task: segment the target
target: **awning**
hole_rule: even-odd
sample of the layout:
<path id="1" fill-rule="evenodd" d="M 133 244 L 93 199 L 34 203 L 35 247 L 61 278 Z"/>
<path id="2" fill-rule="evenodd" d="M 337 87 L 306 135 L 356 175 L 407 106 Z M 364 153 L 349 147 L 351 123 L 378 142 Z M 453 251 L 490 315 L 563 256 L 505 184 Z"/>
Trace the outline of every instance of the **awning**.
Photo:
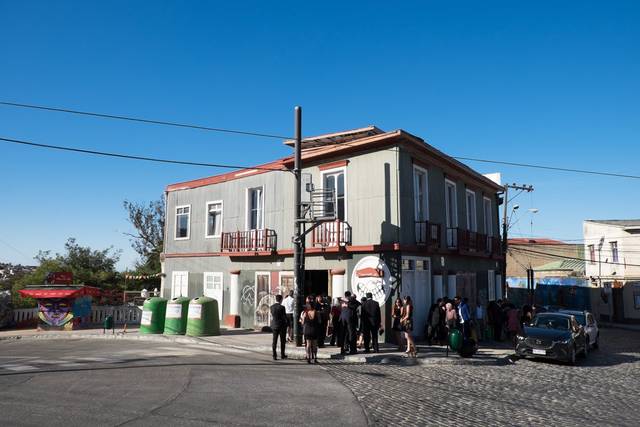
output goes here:
<path id="1" fill-rule="evenodd" d="M 99 288 L 88 286 L 82 286 L 84 287 L 65 288 L 54 288 L 48 287 L 19 290 L 20 295 L 24 297 L 39 298 L 39 299 L 54 298 L 74 298 L 84 296 L 100 296 L 102 293 Z"/>

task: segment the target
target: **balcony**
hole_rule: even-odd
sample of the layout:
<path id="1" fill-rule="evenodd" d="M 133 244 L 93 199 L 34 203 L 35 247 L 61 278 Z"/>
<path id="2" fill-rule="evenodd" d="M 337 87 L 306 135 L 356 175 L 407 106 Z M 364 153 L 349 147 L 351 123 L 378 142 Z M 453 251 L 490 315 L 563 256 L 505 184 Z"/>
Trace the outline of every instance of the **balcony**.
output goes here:
<path id="1" fill-rule="evenodd" d="M 270 229 L 260 229 L 256 230 L 229 232 L 223 232 L 221 238 L 221 252 L 271 252 L 276 250 L 277 246 L 277 236 L 275 231 Z"/>
<path id="2" fill-rule="evenodd" d="M 415 221 L 416 244 L 419 246 L 425 246 L 430 249 L 437 249 L 440 247 L 441 239 L 441 225 L 427 221 Z"/>
<path id="3" fill-rule="evenodd" d="M 346 221 L 338 220 L 327 222 L 322 223 L 312 231 L 312 247 L 337 247 L 351 245 L 351 226 Z"/>
<path id="4" fill-rule="evenodd" d="M 488 236 L 487 239 L 487 251 L 493 256 L 498 256 L 502 255 L 502 251 L 501 242 L 500 238 L 496 236 Z"/>
<path id="5" fill-rule="evenodd" d="M 458 243 L 459 241 L 458 249 L 464 252 L 481 253 L 485 253 L 487 246 L 487 236 L 479 233 L 467 230 L 458 230 Z"/>

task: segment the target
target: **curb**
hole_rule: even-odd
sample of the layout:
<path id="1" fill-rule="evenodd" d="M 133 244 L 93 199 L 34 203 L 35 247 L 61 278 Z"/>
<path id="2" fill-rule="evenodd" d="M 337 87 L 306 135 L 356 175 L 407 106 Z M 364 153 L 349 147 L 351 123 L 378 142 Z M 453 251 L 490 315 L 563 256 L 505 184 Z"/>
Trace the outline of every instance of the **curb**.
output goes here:
<path id="1" fill-rule="evenodd" d="M 425 366 L 430 366 L 442 364 L 453 365 L 469 365 L 502 366 L 513 363 L 516 355 L 486 355 L 480 354 L 470 358 L 462 358 L 453 351 L 448 357 L 440 353 L 424 353 L 416 358 L 410 358 L 402 354 L 374 353 L 362 353 L 355 355 L 343 355 L 332 353 L 325 353 L 319 352 L 317 357 L 321 360 L 343 361 L 349 363 L 414 366 L 418 365 Z M 64 334 L 53 334 L 49 333 L 29 335 L 17 335 L 0 337 L 0 341 L 37 340 L 47 340 L 66 339 L 70 340 L 87 339 L 130 340 L 151 341 L 155 342 L 209 345 L 216 347 L 221 347 L 270 355 L 272 350 L 270 346 L 255 346 L 237 345 L 213 342 L 201 337 L 192 337 L 179 335 L 147 334 L 141 335 L 137 333 L 128 334 L 120 332 L 115 334 L 101 334 L 93 333 L 68 335 Z M 295 360 L 303 360 L 307 357 L 304 348 L 288 347 L 287 352 L 288 359 Z"/>

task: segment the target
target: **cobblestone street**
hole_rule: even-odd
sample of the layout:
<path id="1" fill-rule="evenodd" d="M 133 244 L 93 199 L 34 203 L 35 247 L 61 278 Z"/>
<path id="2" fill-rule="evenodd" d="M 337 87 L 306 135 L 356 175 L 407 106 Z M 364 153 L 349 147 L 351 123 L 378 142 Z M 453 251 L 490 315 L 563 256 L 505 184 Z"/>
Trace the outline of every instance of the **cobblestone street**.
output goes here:
<path id="1" fill-rule="evenodd" d="M 400 364 L 382 364 L 374 365 L 335 363 L 325 365 L 329 372 L 351 389 L 364 408 L 371 425 L 557 425 L 638 425 L 640 414 L 637 398 L 640 394 L 640 332 L 605 328 L 601 333 L 601 349 L 590 352 L 587 359 L 582 359 L 574 366 L 538 360 L 519 360 L 514 363 L 489 365 L 474 363 L 464 363 L 460 360 L 440 361 L 425 365 L 408 366 Z"/>

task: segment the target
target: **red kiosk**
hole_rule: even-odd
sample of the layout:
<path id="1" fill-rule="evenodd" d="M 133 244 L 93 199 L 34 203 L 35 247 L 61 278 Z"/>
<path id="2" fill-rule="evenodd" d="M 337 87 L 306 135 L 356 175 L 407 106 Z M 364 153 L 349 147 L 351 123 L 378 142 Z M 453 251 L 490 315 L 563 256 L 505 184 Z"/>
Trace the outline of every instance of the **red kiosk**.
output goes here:
<path id="1" fill-rule="evenodd" d="M 47 277 L 43 286 L 29 286 L 19 291 L 21 296 L 35 298 L 38 304 L 38 330 L 69 330 L 78 329 L 84 323 L 88 323 L 87 319 L 91 314 L 92 297 L 99 297 L 102 293 L 99 288 L 83 285 L 73 285 L 73 275 L 69 272 L 50 273 Z"/>

